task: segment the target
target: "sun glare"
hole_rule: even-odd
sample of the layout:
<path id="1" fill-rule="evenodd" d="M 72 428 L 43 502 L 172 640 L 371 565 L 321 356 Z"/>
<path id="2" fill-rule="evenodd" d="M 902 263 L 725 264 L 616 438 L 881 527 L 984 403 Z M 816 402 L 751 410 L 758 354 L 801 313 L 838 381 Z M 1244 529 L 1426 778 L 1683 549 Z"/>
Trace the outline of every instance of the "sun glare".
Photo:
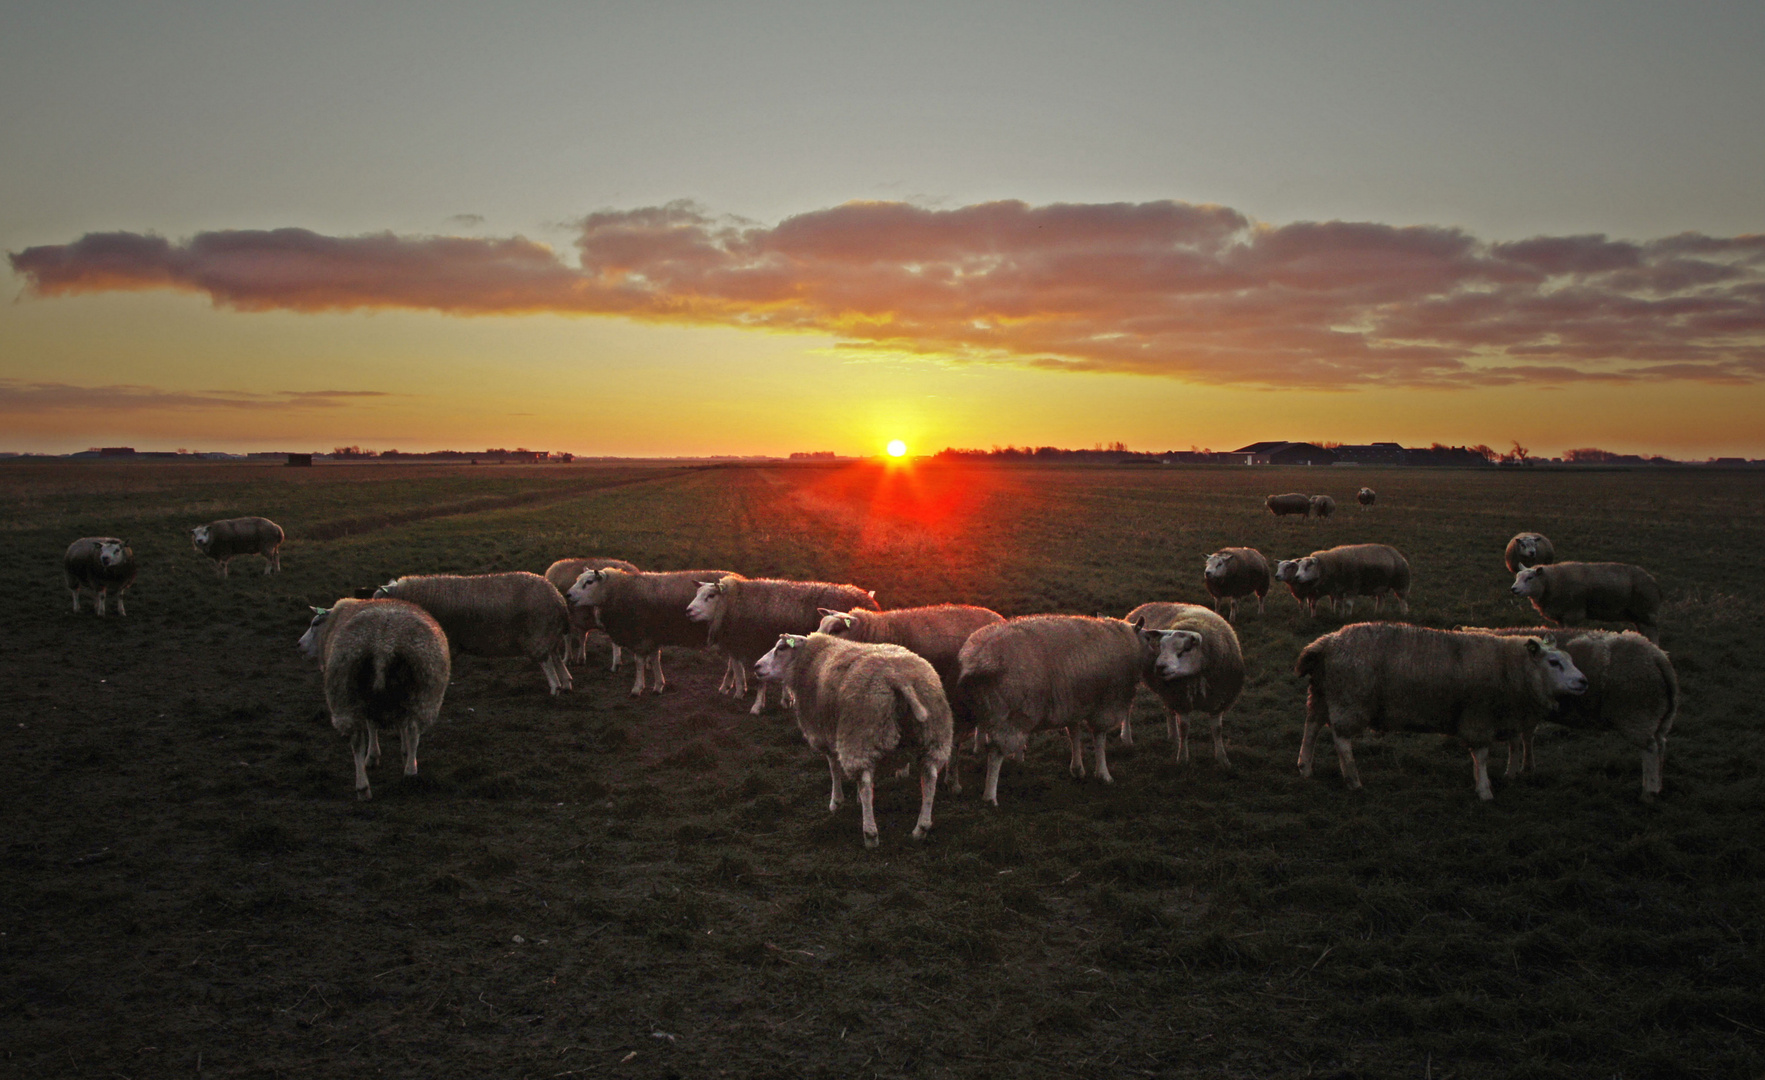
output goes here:
<path id="1" fill-rule="evenodd" d="M 890 457 L 899 458 L 904 456 L 907 451 L 907 447 L 903 440 L 896 439 L 889 442 L 886 448 L 887 453 Z"/>

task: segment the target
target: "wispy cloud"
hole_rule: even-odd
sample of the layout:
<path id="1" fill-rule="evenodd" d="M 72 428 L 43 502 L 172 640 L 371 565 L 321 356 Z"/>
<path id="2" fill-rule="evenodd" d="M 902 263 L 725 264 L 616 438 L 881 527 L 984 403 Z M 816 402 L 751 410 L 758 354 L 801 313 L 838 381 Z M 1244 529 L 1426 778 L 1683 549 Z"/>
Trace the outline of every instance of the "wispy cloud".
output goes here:
<path id="1" fill-rule="evenodd" d="M 1456 228 L 1353 222 L 1260 223 L 1230 208 L 1167 201 L 1141 204 L 982 204 L 942 210 L 900 202 L 858 202 L 790 217 L 774 226 L 712 215 L 690 203 L 591 214 L 581 222 L 574 266 L 548 246 L 519 238 L 325 236 L 304 230 L 204 232 L 178 244 L 150 234 L 104 233 L 11 254 L 11 263 L 36 295 L 167 288 L 195 291 L 240 310 L 422 309 L 457 314 L 575 313 L 832 334 L 849 346 L 1061 370 L 1131 372 L 1224 384 L 1321 387 L 1482 385 L 1597 380 L 1755 382 L 1765 378 L 1765 236 L 1716 237 L 1688 234 L 1637 242 L 1594 236 L 1539 237 L 1512 243 L 1485 242 Z"/>
<path id="2" fill-rule="evenodd" d="M 0 379 L 0 415 L 67 411 L 98 412 L 161 411 L 230 409 L 249 410 L 321 409 L 339 407 L 350 399 L 394 397 L 387 392 L 335 390 L 252 393 L 228 391 L 173 391 L 145 385 L 119 384 L 100 386 L 79 386 L 61 383 Z"/>

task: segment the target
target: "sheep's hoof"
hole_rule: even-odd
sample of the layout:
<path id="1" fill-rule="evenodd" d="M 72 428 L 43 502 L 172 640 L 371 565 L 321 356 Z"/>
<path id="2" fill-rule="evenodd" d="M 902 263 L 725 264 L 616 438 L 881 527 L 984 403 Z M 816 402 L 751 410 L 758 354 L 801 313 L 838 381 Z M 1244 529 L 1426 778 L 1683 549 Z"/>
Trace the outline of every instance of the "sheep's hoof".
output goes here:
<path id="1" fill-rule="evenodd" d="M 925 827 L 916 826 L 912 833 L 912 838 L 917 841 L 922 841 L 925 837 L 928 831 Z"/>
<path id="2" fill-rule="evenodd" d="M 366 801 L 371 799 L 371 788 L 365 787 L 357 790 L 356 796 L 359 801 Z"/>
<path id="3" fill-rule="evenodd" d="M 1301 762 L 1297 764 L 1299 772 L 1302 778 L 1310 778 L 1313 772 L 1309 763 Z"/>
<path id="4" fill-rule="evenodd" d="M 864 841 L 866 849 L 876 849 L 879 845 L 879 837 L 875 834 L 865 834 Z"/>
<path id="5" fill-rule="evenodd" d="M 644 692 L 641 690 L 632 690 L 629 696 L 634 699 L 641 699 Z"/>

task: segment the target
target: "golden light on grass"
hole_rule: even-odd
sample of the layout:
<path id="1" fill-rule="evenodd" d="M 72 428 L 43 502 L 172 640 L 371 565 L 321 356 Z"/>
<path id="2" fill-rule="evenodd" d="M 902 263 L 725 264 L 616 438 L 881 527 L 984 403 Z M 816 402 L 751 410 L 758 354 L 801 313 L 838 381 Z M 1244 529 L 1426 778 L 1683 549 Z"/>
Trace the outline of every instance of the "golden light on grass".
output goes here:
<path id="1" fill-rule="evenodd" d="M 886 447 L 886 451 L 889 456 L 895 458 L 900 458 L 906 455 L 907 449 L 906 444 L 901 439 L 896 439 L 889 442 Z"/>

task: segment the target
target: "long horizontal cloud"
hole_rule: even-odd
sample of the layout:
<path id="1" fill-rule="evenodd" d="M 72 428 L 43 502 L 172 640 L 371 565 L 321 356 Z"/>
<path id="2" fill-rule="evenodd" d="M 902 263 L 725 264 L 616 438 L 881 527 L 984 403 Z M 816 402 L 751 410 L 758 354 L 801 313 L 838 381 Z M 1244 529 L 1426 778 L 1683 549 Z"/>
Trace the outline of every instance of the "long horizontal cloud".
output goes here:
<path id="1" fill-rule="evenodd" d="M 549 247 L 520 238 L 326 236 L 299 229 L 205 232 L 177 244 L 155 235 L 104 233 L 11 254 L 11 264 L 37 296 L 164 288 L 204 292 L 218 304 L 244 310 L 328 311 L 399 308 L 461 314 L 571 313 L 828 333 L 852 347 L 1069 370 L 1145 373 L 1216 383 L 1312 387 L 1477 385 L 1590 380 L 1757 381 L 1765 377 L 1765 235 L 1722 238 L 1688 234 L 1635 243 L 1590 234 L 1487 243 L 1455 228 L 1347 222 L 1260 224 L 1229 208 L 1176 202 L 1040 206 L 1009 201 L 938 210 L 900 203 L 853 203 L 791 217 L 773 227 L 711 215 L 689 203 L 592 214 L 581 222 L 574 266 Z"/>
<path id="2" fill-rule="evenodd" d="M 235 409 L 248 410 L 285 410 L 291 408 L 336 408 L 353 399 L 397 397 L 387 392 L 354 390 L 288 391 L 257 393 L 222 391 L 177 391 L 136 384 L 81 386 L 51 382 L 37 382 L 0 378 L 0 415 L 65 411 L 98 412 Z"/>

